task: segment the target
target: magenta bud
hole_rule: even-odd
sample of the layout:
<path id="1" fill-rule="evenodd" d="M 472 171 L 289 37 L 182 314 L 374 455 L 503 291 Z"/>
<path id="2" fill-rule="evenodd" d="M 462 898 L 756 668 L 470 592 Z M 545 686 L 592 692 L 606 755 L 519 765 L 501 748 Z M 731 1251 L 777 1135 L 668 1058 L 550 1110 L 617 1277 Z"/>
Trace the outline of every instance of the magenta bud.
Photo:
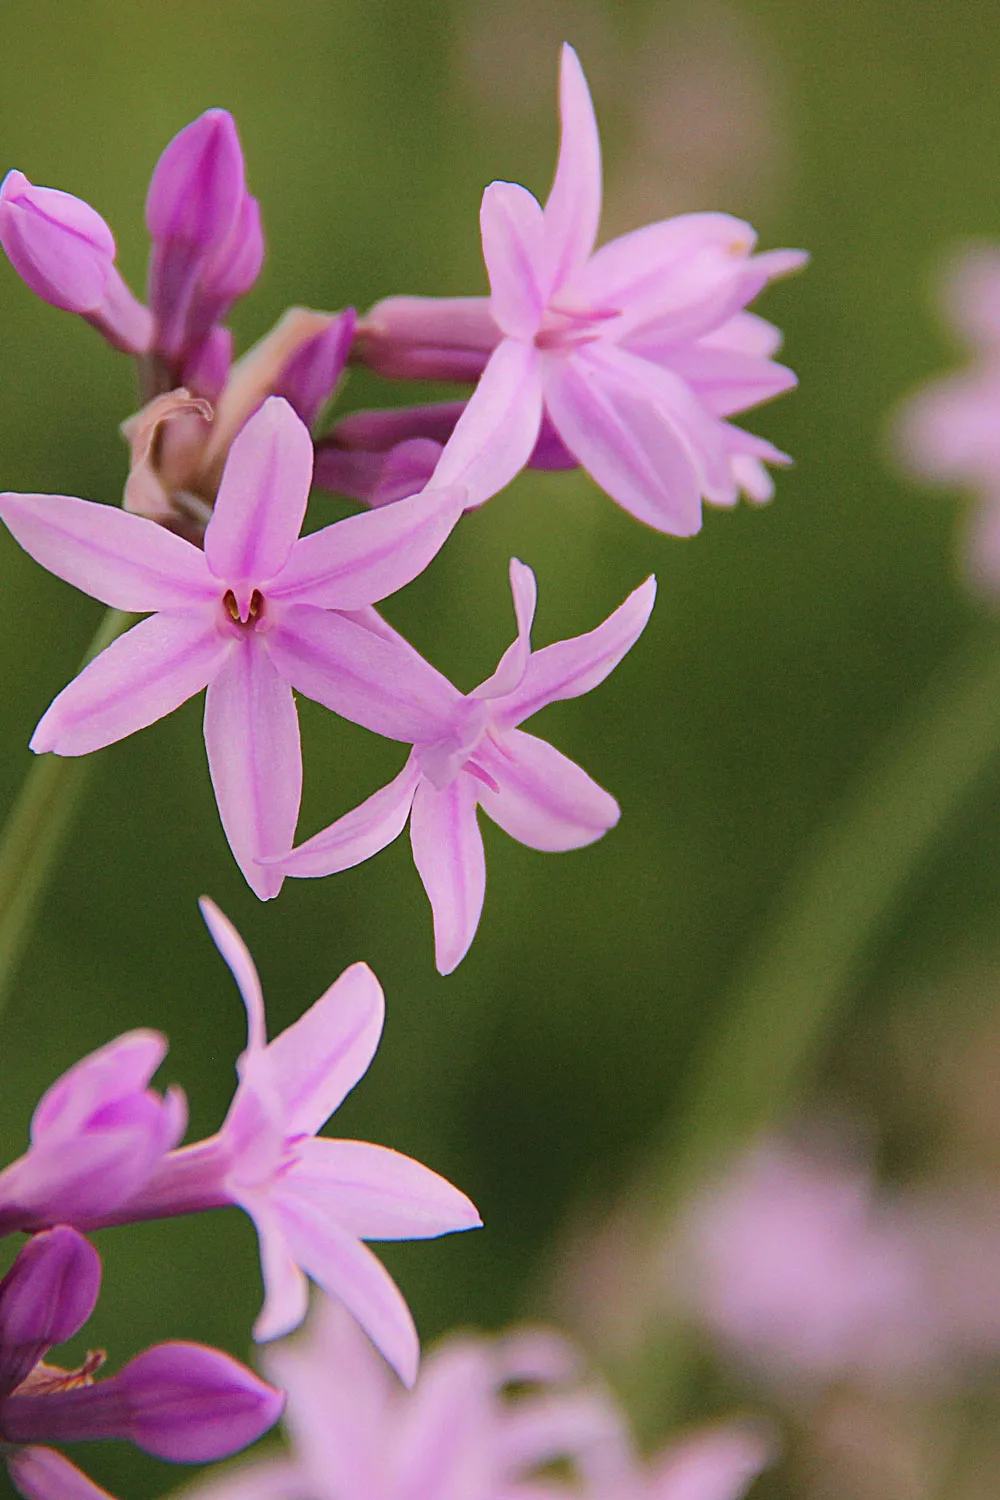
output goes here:
<path id="1" fill-rule="evenodd" d="M 232 336 L 229 330 L 220 324 L 214 324 L 202 342 L 187 359 L 181 374 L 181 384 L 194 396 L 203 398 L 212 403 L 216 402 L 227 381 L 232 361 Z"/>
<path id="2" fill-rule="evenodd" d="M 113 1500 L 109 1493 L 97 1485 L 61 1454 L 49 1448 L 33 1446 L 10 1451 L 6 1457 L 8 1472 L 12 1482 L 24 1500 Z"/>
<path id="3" fill-rule="evenodd" d="M 355 309 L 349 308 L 332 318 L 326 328 L 298 348 L 282 368 L 275 383 L 274 394 L 284 397 L 306 425 L 311 427 L 341 378 L 353 341 L 356 318 Z"/>
<path id="4" fill-rule="evenodd" d="M 179 132 L 165 148 L 154 170 L 146 199 L 146 223 L 153 240 L 181 240 L 207 249 L 219 246 L 231 233 L 241 213 L 245 192 L 243 156 L 234 120 L 226 110 L 210 109 Z"/>
<path id="5" fill-rule="evenodd" d="M 113 234 L 99 214 L 82 200 L 59 190 L 34 186 L 20 171 L 9 171 L 0 186 L 0 240 L 14 269 L 33 292 L 57 308 L 80 314 L 94 313 L 101 308 L 113 269 L 116 250 Z"/>
<path id="6" fill-rule="evenodd" d="M 377 508 L 414 494 L 425 488 L 443 452 L 442 445 L 429 438 L 407 439 L 387 452 L 369 452 L 322 445 L 317 446 L 313 482 L 317 486 Z"/>
<path id="7" fill-rule="evenodd" d="M 117 1439 L 128 1440 L 153 1455 L 171 1462 L 204 1463 L 227 1457 L 255 1441 L 280 1418 L 285 1396 L 230 1356 L 202 1345 L 176 1342 L 154 1346 L 132 1360 L 116 1375 L 87 1386 L 35 1396 L 12 1396 L 0 1404 L 0 1429 L 8 1441 L 25 1443 Z"/>
<path id="8" fill-rule="evenodd" d="M 263 264 L 265 247 L 259 201 L 250 194 L 245 194 L 239 217 L 230 236 L 224 241 L 204 271 L 204 284 L 212 296 L 226 308 L 249 291 L 255 283 Z"/>
<path id="9" fill-rule="evenodd" d="M 34 1235 L 22 1248 L 0 1286 L 0 1392 L 6 1395 L 19 1385 L 51 1347 L 72 1338 L 90 1317 L 100 1291 L 101 1259 L 92 1245 L 75 1230 L 64 1225 Z"/>
<path id="10" fill-rule="evenodd" d="M 354 355 L 356 359 L 379 373 L 392 378 L 476 382 L 502 335 L 490 314 L 488 298 L 435 298 L 394 296 L 375 304 L 359 325 Z"/>

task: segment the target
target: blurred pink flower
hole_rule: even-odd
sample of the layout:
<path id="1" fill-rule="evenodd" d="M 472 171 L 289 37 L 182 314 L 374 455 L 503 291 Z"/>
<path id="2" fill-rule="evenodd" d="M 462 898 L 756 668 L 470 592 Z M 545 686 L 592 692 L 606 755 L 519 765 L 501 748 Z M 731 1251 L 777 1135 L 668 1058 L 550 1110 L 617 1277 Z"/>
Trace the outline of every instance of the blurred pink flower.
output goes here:
<path id="1" fill-rule="evenodd" d="M 603 624 L 587 634 L 531 652 L 530 636 L 538 590 L 533 572 L 514 558 L 509 569 L 518 633 L 491 677 L 465 696 L 438 674 L 434 703 L 442 705 L 433 724 L 426 702 L 421 703 L 406 732 L 415 747 L 399 776 L 367 800 L 277 862 L 285 874 L 306 877 L 323 876 L 352 867 L 380 851 L 400 834 L 409 818 L 413 857 L 433 910 L 437 967 L 449 974 L 465 956 L 477 930 L 485 892 L 485 854 L 476 814 L 479 807 L 512 837 L 537 850 L 562 851 L 591 844 L 618 821 L 617 802 L 574 763 L 548 744 L 516 727 L 549 703 L 587 693 L 603 681 L 635 643 L 647 623 L 655 595 L 655 579 L 649 578 Z"/>
<path id="2" fill-rule="evenodd" d="M 943 279 L 940 298 L 945 321 L 971 354 L 970 364 L 963 372 L 929 383 L 907 400 L 894 419 L 892 436 L 896 455 L 907 473 L 924 481 L 969 489 L 977 500 L 965 523 L 962 550 L 963 565 L 972 582 L 990 592 L 1000 588 L 1000 250 L 981 245 L 955 255 Z"/>

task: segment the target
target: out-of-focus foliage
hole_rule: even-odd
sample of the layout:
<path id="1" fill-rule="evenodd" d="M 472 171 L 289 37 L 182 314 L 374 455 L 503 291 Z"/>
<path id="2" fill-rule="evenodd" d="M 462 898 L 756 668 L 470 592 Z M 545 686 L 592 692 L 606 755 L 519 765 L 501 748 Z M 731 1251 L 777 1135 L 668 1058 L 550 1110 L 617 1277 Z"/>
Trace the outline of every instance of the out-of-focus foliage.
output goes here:
<path id="1" fill-rule="evenodd" d="M 595 696 L 545 711 L 545 733 L 620 797 L 622 825 L 595 847 L 560 857 L 535 854 L 486 828 L 491 879 L 482 927 L 468 960 L 446 981 L 433 971 L 429 912 L 403 847 L 328 882 L 289 882 L 276 904 L 260 906 L 243 884 L 222 837 L 208 783 L 197 703 L 104 754 L 4 1019 L 0 1063 L 3 1160 L 20 1151 L 39 1090 L 80 1054 L 132 1025 L 161 1026 L 173 1041 L 164 1076 L 188 1088 L 194 1133 L 212 1129 L 227 1105 L 243 1024 L 241 1004 L 198 919 L 195 897 L 208 891 L 239 924 L 259 960 L 275 1032 L 355 958 L 366 958 L 387 990 L 386 1039 L 362 1093 L 338 1115 L 337 1130 L 405 1149 L 460 1183 L 483 1209 L 485 1232 L 386 1251 L 427 1337 L 461 1321 L 493 1326 L 529 1305 L 539 1263 L 572 1202 L 616 1181 L 669 1111 L 687 1062 L 712 1027 L 728 981 L 811 838 L 904 707 L 977 622 L 952 573 L 953 502 L 908 490 L 887 471 L 881 436 L 886 409 L 947 356 L 925 294 L 942 247 L 958 236 L 1000 234 L 1000 61 L 994 9 L 978 0 L 701 3 L 299 0 L 299 4 L 16 0 L 0 14 L 2 163 L 88 199 L 116 229 L 123 271 L 142 286 L 144 185 L 165 141 L 208 105 L 236 114 L 270 246 L 266 274 L 233 320 L 244 346 L 293 302 L 332 309 L 398 292 L 457 294 L 485 290 L 476 219 L 482 187 L 498 176 L 546 189 L 554 155 L 557 42 L 573 40 L 589 73 L 604 134 L 609 235 L 684 208 L 719 208 L 751 217 L 765 245 L 807 246 L 813 268 L 770 293 L 760 309 L 782 326 L 802 390 L 747 421 L 797 458 L 770 508 L 709 515 L 702 536 L 684 543 L 639 528 L 580 475 L 529 474 L 462 525 L 428 572 L 385 612 L 464 687 L 486 675 L 510 635 L 506 561 L 515 552 L 539 574 L 539 642 L 590 628 L 654 569 L 660 601 L 643 641 Z M 3 487 L 117 498 L 126 469 L 117 425 L 135 406 L 128 365 L 73 319 L 40 305 L 1 264 L 0 475 Z M 244 1354 L 261 1290 L 251 1228 L 234 1213 L 103 1233 L 104 1297 L 88 1331 L 118 1364 L 153 1338 L 195 1337 Z M 867 1038 L 866 1065 L 850 1074 L 863 1107 L 875 1109 L 883 1089 L 881 1006 L 920 971 L 947 972 L 957 949 L 994 947 L 1000 897 L 1000 774 L 981 788 L 933 866 L 923 870 L 824 1066 L 839 1077 Z M 28 764 L 27 737 L 42 709 L 72 674 L 98 618 L 97 606 L 35 567 L 0 536 L 0 806 L 7 807 Z M 399 767 L 400 752 L 304 703 L 306 833 L 353 805 Z M 90 1469 L 117 1494 L 161 1494 L 173 1477 L 155 1463 L 109 1450 Z M 404 400 L 409 393 L 356 375 L 343 396 L 349 406 Z M 337 501 L 315 496 L 314 522 L 344 513 Z"/>

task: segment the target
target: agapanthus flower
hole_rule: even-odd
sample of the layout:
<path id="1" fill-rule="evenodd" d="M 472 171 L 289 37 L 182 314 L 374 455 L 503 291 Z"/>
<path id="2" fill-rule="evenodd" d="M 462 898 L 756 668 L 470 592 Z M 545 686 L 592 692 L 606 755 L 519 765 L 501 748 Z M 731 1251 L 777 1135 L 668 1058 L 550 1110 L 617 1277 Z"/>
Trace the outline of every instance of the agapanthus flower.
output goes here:
<path id="1" fill-rule="evenodd" d="M 366 1071 L 380 1041 L 385 1001 L 377 980 L 365 963 L 353 964 L 299 1020 L 268 1044 L 260 983 L 252 958 L 233 926 L 207 897 L 201 904 L 206 923 L 241 992 L 248 1014 L 248 1045 L 238 1061 L 238 1087 L 218 1134 L 178 1150 L 154 1127 L 140 1129 L 140 1117 L 159 1111 L 176 1131 L 177 1106 L 143 1088 L 155 1063 L 148 1033 L 132 1033 L 86 1059 L 49 1090 L 36 1115 L 49 1130 L 59 1107 L 63 1123 L 79 1119 L 82 1146 L 60 1175 L 49 1166 L 43 1129 L 25 1157 L 0 1177 L 0 1224 L 8 1233 L 66 1221 L 91 1229 L 236 1205 L 249 1214 L 258 1232 L 266 1299 L 254 1333 L 259 1340 L 274 1339 L 298 1325 L 307 1310 L 308 1276 L 345 1304 L 407 1384 L 415 1378 L 419 1351 L 416 1331 L 405 1301 L 383 1266 L 361 1241 L 428 1238 L 481 1225 L 471 1201 L 439 1175 L 399 1152 L 363 1142 L 319 1137 L 317 1133 Z M 130 1139 L 137 1140 L 135 1161 L 124 1167 L 119 1160 Z M 18 1185 L 30 1187 L 23 1203 L 17 1198 Z M 125 1192 L 131 1169 L 133 1189 Z"/>
<path id="2" fill-rule="evenodd" d="M 557 171 L 545 207 L 519 185 L 497 181 L 485 190 L 481 214 L 483 250 L 491 285 L 490 300 L 393 298 L 375 307 L 359 328 L 359 356 L 388 374 L 479 381 L 434 470 L 437 483 L 463 483 L 474 505 L 497 493 L 532 459 L 546 418 L 562 450 L 631 514 L 660 530 L 688 536 L 700 528 L 702 498 L 719 505 L 734 505 L 741 488 L 757 499 L 770 498 L 771 483 L 762 465 L 789 461 L 776 448 L 728 423 L 727 418 L 791 388 L 796 377 L 771 359 L 780 341 L 774 328 L 743 309 L 770 280 L 804 264 L 802 252 L 780 251 L 754 256 L 755 234 L 748 224 L 721 213 L 691 214 L 653 224 L 595 249 L 601 202 L 600 144 L 590 94 L 576 54 L 568 45 L 563 50 L 560 94 L 562 133 Z"/>
<path id="3" fill-rule="evenodd" d="M 946 323 L 972 356 L 965 371 L 928 384 L 905 403 L 894 422 L 894 444 L 899 460 L 908 473 L 924 481 L 969 489 L 976 501 L 964 524 L 962 563 L 972 582 L 992 593 L 1000 587 L 1000 250 L 981 246 L 955 256 L 943 280 L 941 304 Z"/>
<path id="4" fill-rule="evenodd" d="M 462 511 L 461 490 L 428 490 L 388 509 L 349 518 L 303 538 L 299 536 L 310 489 L 313 451 L 308 431 L 284 400 L 274 397 L 262 406 L 233 443 L 202 549 L 142 516 L 68 496 L 0 495 L 0 515 L 18 542 L 43 566 L 105 603 L 126 611 L 156 611 L 105 648 L 53 702 L 33 732 L 32 749 L 70 756 L 86 754 L 144 728 L 207 686 L 204 727 L 209 764 L 223 827 L 241 870 L 259 898 L 272 898 L 282 886 L 282 872 L 257 860 L 287 850 L 293 840 L 301 793 L 301 752 L 294 689 L 378 733 L 406 739 L 415 720 L 433 728 L 439 678 L 401 638 L 375 634 L 357 613 L 417 576 L 441 546 Z"/>
<path id="5" fill-rule="evenodd" d="M 415 1390 L 407 1393 L 335 1301 L 323 1298 L 314 1306 L 305 1329 L 295 1338 L 269 1348 L 264 1361 L 269 1376 L 287 1390 L 286 1423 L 291 1451 L 247 1462 L 194 1488 L 189 1500 L 282 1500 L 291 1494 L 304 1500 L 548 1500 L 568 1491 L 534 1476 L 544 1465 L 563 1459 L 592 1472 L 617 1473 L 625 1440 L 621 1416 L 603 1389 L 579 1382 L 579 1361 L 561 1338 L 537 1330 L 495 1339 L 459 1335 L 443 1342 L 425 1358 Z"/>
<path id="6" fill-rule="evenodd" d="M 99 1294 L 101 1271 L 99 1254 L 77 1231 L 63 1224 L 31 1237 L 0 1284 L 0 1447 L 14 1486 L 29 1500 L 58 1500 L 104 1494 L 61 1455 L 42 1444 L 108 1439 L 123 1439 L 169 1462 L 201 1463 L 229 1456 L 253 1442 L 278 1419 L 285 1397 L 228 1355 L 201 1345 L 180 1342 L 157 1345 L 138 1355 L 113 1376 L 94 1381 L 105 1360 L 102 1353 L 90 1354 L 77 1370 L 65 1370 L 44 1362 L 50 1348 L 74 1336 L 90 1317 Z"/>
<path id="7" fill-rule="evenodd" d="M 433 910 L 437 969 L 449 974 L 466 954 L 478 927 L 485 891 L 485 856 L 477 819 L 478 807 L 515 839 L 537 850 L 560 851 L 581 847 L 599 838 L 619 820 L 619 804 L 578 766 L 546 742 L 517 727 L 547 704 L 586 693 L 603 681 L 637 640 L 649 617 L 655 597 L 655 579 L 649 578 L 595 631 L 532 652 L 530 640 L 537 590 L 533 571 L 514 558 L 510 572 L 518 634 L 491 677 L 465 696 L 440 676 L 433 717 L 425 704 L 412 716 L 405 736 L 414 748 L 400 775 L 370 798 L 280 860 L 280 868 L 289 875 L 313 877 L 344 870 L 374 855 L 399 835 L 409 819 L 413 857 Z"/>

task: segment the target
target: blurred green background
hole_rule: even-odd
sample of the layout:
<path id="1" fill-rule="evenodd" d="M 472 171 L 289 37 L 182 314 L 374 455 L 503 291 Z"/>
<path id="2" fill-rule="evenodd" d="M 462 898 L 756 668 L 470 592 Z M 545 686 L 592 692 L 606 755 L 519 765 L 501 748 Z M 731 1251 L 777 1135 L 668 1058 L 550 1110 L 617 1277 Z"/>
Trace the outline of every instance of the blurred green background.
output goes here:
<path id="1" fill-rule="evenodd" d="M 324 882 L 288 882 L 277 903 L 258 905 L 229 857 L 212 801 L 196 703 L 102 756 L 1 1026 L 2 1160 L 20 1152 L 39 1091 L 81 1054 L 133 1025 L 162 1027 L 172 1041 L 163 1076 L 189 1091 L 193 1136 L 212 1131 L 226 1110 L 242 1036 L 242 1005 L 198 918 L 196 896 L 208 891 L 240 927 L 260 965 L 273 1033 L 291 1021 L 355 958 L 370 962 L 387 991 L 386 1035 L 371 1073 L 335 1119 L 336 1132 L 385 1142 L 427 1161 L 471 1193 L 488 1226 L 478 1234 L 385 1250 L 427 1339 L 458 1322 L 490 1326 L 537 1307 L 540 1268 L 573 1204 L 614 1188 L 669 1113 L 686 1069 L 715 1026 L 729 983 L 812 839 L 888 730 L 983 614 L 953 578 L 954 503 L 897 483 L 883 454 L 885 413 L 920 379 L 953 358 L 930 313 L 930 274 L 952 239 L 1000 233 L 1000 52 L 994 8 L 978 0 L 692 3 L 562 0 L 294 0 L 294 4 L 13 0 L 0 12 L 2 161 L 89 200 L 116 229 L 123 272 L 138 290 L 144 282 L 143 196 L 157 154 L 180 127 L 211 104 L 235 113 L 270 244 L 266 273 L 232 319 L 243 348 L 294 302 L 331 309 L 399 292 L 458 294 L 485 291 L 476 220 L 482 187 L 498 175 L 546 191 L 555 155 L 557 43 L 574 40 L 592 82 L 605 147 L 606 236 L 691 207 L 724 209 L 752 218 L 765 246 L 806 246 L 814 265 L 758 304 L 781 328 L 802 389 L 746 421 L 796 457 L 770 509 L 708 514 L 702 536 L 684 543 L 637 526 L 580 475 L 529 475 L 463 524 L 426 574 L 385 610 L 432 660 L 467 688 L 489 672 L 512 632 L 505 564 L 515 552 L 540 576 L 539 642 L 591 628 L 652 570 L 660 599 L 644 639 L 597 694 L 547 711 L 535 724 L 620 798 L 622 824 L 597 846 L 565 856 L 536 855 L 485 825 L 490 881 L 481 931 L 467 961 L 447 980 L 433 971 L 430 917 L 404 840 L 364 867 Z M 2 264 L 2 487 L 118 499 L 126 464 L 116 425 L 135 408 L 131 368 L 82 324 L 37 302 Z M 105 1292 L 86 1336 L 117 1364 L 154 1338 L 193 1337 L 245 1354 L 260 1291 L 254 1232 L 237 1211 L 101 1234 Z M 902 990 L 972 951 L 993 953 L 1000 905 L 1000 767 L 971 798 L 883 940 L 868 982 L 841 1014 L 823 1069 L 834 1080 L 863 1044 L 869 1105 L 885 1090 L 883 1019 Z M 41 711 L 72 674 L 99 617 L 98 606 L 41 571 L 0 535 L 0 805 L 7 807 L 29 764 L 26 741 Z M 401 752 L 305 703 L 305 832 L 313 832 L 395 773 Z M 83 1458 L 100 1482 L 128 1497 L 165 1493 L 177 1476 L 156 1462 L 111 1449 Z M 409 391 L 355 376 L 343 407 L 407 400 Z M 344 507 L 315 495 L 313 519 L 335 518 Z"/>

